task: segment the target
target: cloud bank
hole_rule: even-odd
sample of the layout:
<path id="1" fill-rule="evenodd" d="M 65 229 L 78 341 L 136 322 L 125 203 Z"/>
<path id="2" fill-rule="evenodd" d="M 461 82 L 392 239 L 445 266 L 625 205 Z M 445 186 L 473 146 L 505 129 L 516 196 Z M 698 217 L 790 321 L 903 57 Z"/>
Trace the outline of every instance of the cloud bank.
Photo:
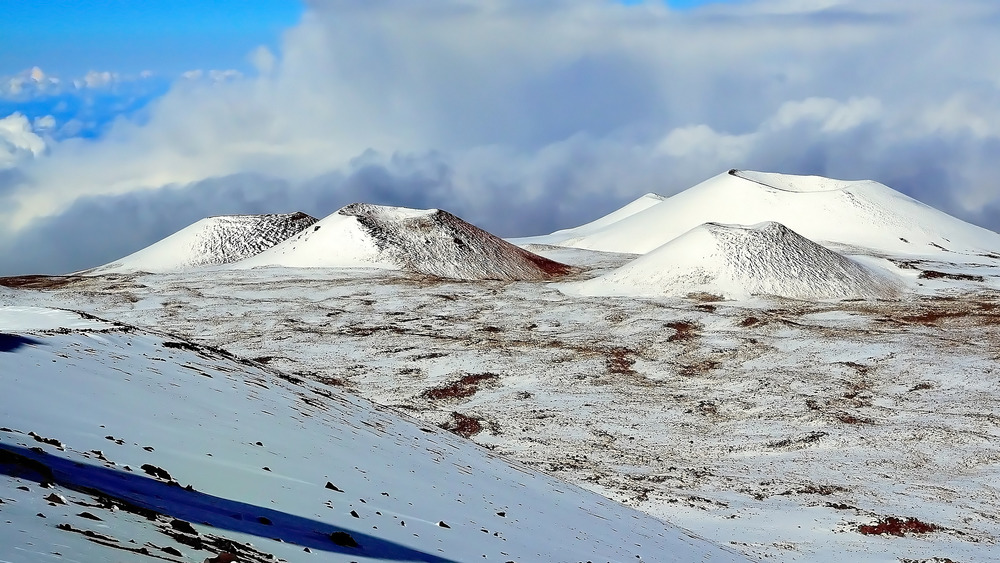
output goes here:
<path id="1" fill-rule="evenodd" d="M 48 139 L 45 151 L 9 157 L 0 147 L 0 160 L 12 163 L 0 180 L 0 273 L 73 270 L 111 260 L 210 214 L 301 210 L 322 216 L 351 201 L 445 208 L 501 235 L 537 234 L 587 221 L 648 191 L 669 195 L 731 167 L 878 180 L 951 213 L 995 229 L 1000 228 L 1000 160 L 1000 5 L 991 0 L 809 0 L 762 0 L 677 12 L 656 1 L 630 6 L 599 0 L 439 0 L 417 3 L 400 0 L 333 0 L 312 2 L 300 25 L 288 30 L 278 53 L 261 47 L 249 55 L 258 73 L 215 80 L 181 80 L 144 110 L 142 119 L 118 119 L 98 139 Z M 45 135 L 20 123 L 19 135 Z"/>
<path id="2" fill-rule="evenodd" d="M 0 120 L 0 170 L 13 168 L 25 161 L 41 155 L 45 149 L 45 141 L 35 132 L 35 128 L 44 129 L 48 122 L 42 121 L 33 126 L 24 114 L 14 113 Z"/>

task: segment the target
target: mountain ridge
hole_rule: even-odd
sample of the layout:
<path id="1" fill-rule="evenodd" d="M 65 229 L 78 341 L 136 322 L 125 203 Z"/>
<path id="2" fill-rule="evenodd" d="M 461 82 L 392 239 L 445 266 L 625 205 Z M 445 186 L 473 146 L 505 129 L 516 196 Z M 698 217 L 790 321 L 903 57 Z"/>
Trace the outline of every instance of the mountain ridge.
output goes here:
<path id="1" fill-rule="evenodd" d="M 877 256 L 921 256 L 969 259 L 987 258 L 1000 252 L 1000 234 L 965 222 L 872 180 L 848 181 L 820 177 L 733 170 L 713 177 L 647 208 L 592 230 L 568 229 L 544 236 L 515 239 L 518 244 L 543 243 L 600 251 L 645 254 L 701 224 L 713 222 L 728 224 L 752 225 L 768 221 L 782 223 L 808 239 L 838 251 L 866 253 Z"/>
<path id="2" fill-rule="evenodd" d="M 228 264 L 257 254 L 285 240 L 316 222 L 315 218 L 302 212 L 282 214 L 242 215 L 222 215 L 206 217 L 140 250 L 112 262 L 79 273 L 88 275 L 112 273 L 126 273 L 142 271 L 154 273 L 164 273 L 206 266 Z"/>
<path id="3" fill-rule="evenodd" d="M 268 266 L 303 267 L 363 267 L 401 270 L 446 278 L 472 280 L 547 280 L 570 273 L 573 268 L 529 252 L 481 229 L 446 211 L 437 209 L 419 210 L 362 203 L 354 203 L 340 209 L 301 233 L 259 255 L 235 264 L 236 268 Z"/>
<path id="4" fill-rule="evenodd" d="M 597 278 L 581 282 L 561 284 L 565 290 L 586 295 L 674 296 L 681 297 L 693 294 L 710 294 L 729 299 L 745 299 L 758 296 L 768 296 L 812 300 L 851 299 L 897 299 L 905 286 L 887 272 L 878 272 L 811 241 L 776 221 L 749 226 L 708 223 L 701 225 L 627 264 Z"/>

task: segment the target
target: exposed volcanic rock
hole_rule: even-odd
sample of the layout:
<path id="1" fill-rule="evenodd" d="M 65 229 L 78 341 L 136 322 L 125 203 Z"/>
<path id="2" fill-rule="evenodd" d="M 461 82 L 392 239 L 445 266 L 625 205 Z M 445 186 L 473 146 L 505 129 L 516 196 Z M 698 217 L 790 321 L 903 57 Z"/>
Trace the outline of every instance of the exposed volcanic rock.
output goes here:
<path id="1" fill-rule="evenodd" d="M 83 272 L 87 274 L 121 273 L 141 271 L 157 273 L 178 271 L 202 266 L 226 264 L 238 261 L 257 254 L 283 241 L 316 222 L 315 218 L 300 212 L 284 214 L 215 216 L 203 219 L 137 252 L 105 265 Z"/>
<path id="2" fill-rule="evenodd" d="M 570 267 L 534 254 L 507 242 L 445 211 L 435 209 L 421 210 L 356 203 L 343 208 L 281 244 L 257 256 L 241 262 L 237 267 L 272 266 L 301 267 L 372 267 L 408 271 L 448 278 L 471 280 L 483 279 L 502 280 L 543 280 L 570 273 Z"/>
<path id="3" fill-rule="evenodd" d="M 700 226 L 628 264 L 601 277 L 574 284 L 566 284 L 568 291 L 591 295 L 685 296 L 692 294 L 709 294 L 738 299 L 758 295 L 766 295 L 800 299 L 888 299 L 898 297 L 903 285 L 888 273 L 878 272 L 808 240 L 779 223 L 768 222 L 747 227 L 709 223 Z"/>

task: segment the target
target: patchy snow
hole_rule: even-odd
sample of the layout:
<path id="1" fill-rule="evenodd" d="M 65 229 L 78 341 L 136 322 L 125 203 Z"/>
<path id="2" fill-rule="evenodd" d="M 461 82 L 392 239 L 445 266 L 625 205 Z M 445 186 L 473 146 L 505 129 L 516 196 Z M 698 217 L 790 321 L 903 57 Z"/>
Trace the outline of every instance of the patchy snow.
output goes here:
<path id="1" fill-rule="evenodd" d="M 316 222 L 315 218 L 300 212 L 286 214 L 214 216 L 203 219 L 152 245 L 111 263 L 81 273 L 88 275 L 145 271 L 156 273 L 169 272 L 204 266 L 227 264 L 255 255 L 283 241 Z"/>
<path id="2" fill-rule="evenodd" d="M 472 225 L 443 210 L 421 210 L 357 203 L 342 208 L 296 236 L 259 255 L 234 265 L 237 269 L 262 266 L 358 268 L 362 267 L 409 271 L 440 277 L 471 280 L 543 280 L 569 273 L 569 267 L 524 250 Z"/>
<path id="3" fill-rule="evenodd" d="M 609 273 L 591 280 L 561 284 L 560 288 L 567 292 L 588 295 L 683 296 L 694 294 L 708 294 L 727 299 L 743 299 L 763 295 L 810 300 L 851 299 L 887 299 L 899 297 L 904 284 L 887 272 L 878 272 L 842 256 L 807 239 L 778 223 L 769 222 L 747 227 L 709 223 L 699 226 L 643 256 Z"/>
<path id="4" fill-rule="evenodd" d="M 31 345 L 0 353 L 0 378 L 4 392 L 0 455 L 0 559 L 6 562 L 135 560 L 200 561 L 221 552 L 233 553 L 243 562 L 298 561 L 605 561 L 746 561 L 743 557 L 652 517 L 496 456 L 461 438 L 392 413 L 342 391 L 296 378 L 209 347 L 129 328 L 116 330 L 30 331 Z M 18 328 L 3 321 L 0 331 Z M 73 315 L 55 310 L 50 317 Z"/>
<path id="5" fill-rule="evenodd" d="M 278 268 L 219 267 L 158 274 L 0 278 L 0 303 L 9 307 L 60 307 L 132 324 L 66 329 L 79 318 L 40 311 L 9 312 L 9 326 L 39 329 L 0 338 L 0 438 L 9 485 L 0 496 L 1 560 L 36 561 L 58 551 L 64 560 L 100 560 L 111 544 L 168 555 L 167 545 L 195 561 L 164 518 L 149 522 L 63 480 L 40 493 L 37 461 L 87 476 L 133 499 L 159 496 L 158 511 L 183 513 L 205 539 L 222 536 L 289 560 L 342 558 L 353 553 L 326 543 L 330 530 L 345 530 L 370 552 L 411 560 L 592 561 L 680 561 L 734 557 L 651 517 L 663 518 L 748 556 L 773 561 L 889 563 L 995 560 L 999 542 L 1000 290 L 999 235 L 959 221 L 878 184 L 733 171 L 661 202 L 635 208 L 571 233 L 575 241 L 519 239 L 532 252 L 579 267 L 559 282 L 465 280 L 513 263 L 518 277 L 525 257 L 445 212 L 353 205 L 259 256 Z M 642 298 L 568 295 L 559 288 L 602 286 L 622 277 L 626 288 L 698 287 L 697 300 L 658 294 Z M 194 490 L 120 476 L 148 462 Z M 641 515 L 505 460 L 502 455 L 640 510 Z M 909 287 L 896 300 L 816 300 L 896 290 L 895 275 Z M 671 278 L 681 265 L 704 274 L 696 283 Z M 436 429 L 446 428 L 491 450 L 486 452 Z M 45 500 L 51 490 L 68 499 L 69 506 Z M 726 302 L 702 288 L 737 296 Z M 808 297 L 793 301 L 759 292 Z"/>
<path id="6" fill-rule="evenodd" d="M 17 291 L 21 303 L 83 309 L 106 318 L 167 331 L 252 359 L 297 378 L 334 385 L 425 421 L 470 433 L 471 439 L 495 451 L 676 524 L 749 555 L 772 561 L 843 561 L 894 563 L 904 560 L 990 561 L 1000 543 L 998 461 L 1000 294 L 945 278 L 929 280 L 951 289 L 938 296 L 904 295 L 903 300 L 812 303 L 760 297 L 740 302 L 567 296 L 548 284 L 434 280 L 393 271 L 283 268 L 90 278 L 40 291 Z M 858 527 L 891 517 L 916 519 L 939 527 L 938 531 L 901 537 L 861 534 Z M 250 417 L 235 411 L 218 419 Z"/>
<path id="7" fill-rule="evenodd" d="M 945 261 L 995 262 L 1000 256 L 1000 234 L 967 223 L 926 205 L 886 186 L 872 181 L 842 181 L 819 177 L 740 171 L 731 171 L 719 175 L 643 210 L 593 229 L 569 230 L 564 234 L 516 239 L 520 245 L 534 242 L 605 251 L 644 254 L 704 223 L 714 222 L 728 224 L 750 225 L 768 221 L 780 222 L 810 240 L 840 251 L 900 256 L 932 256 Z"/>

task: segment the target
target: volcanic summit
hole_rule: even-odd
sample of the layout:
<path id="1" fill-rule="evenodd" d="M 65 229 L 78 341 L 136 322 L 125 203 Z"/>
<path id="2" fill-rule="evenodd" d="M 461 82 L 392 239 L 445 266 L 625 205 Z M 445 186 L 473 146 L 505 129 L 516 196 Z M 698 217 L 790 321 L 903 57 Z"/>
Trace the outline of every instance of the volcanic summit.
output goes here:
<path id="1" fill-rule="evenodd" d="M 445 211 L 435 209 L 423 210 L 355 203 L 346 206 L 281 244 L 250 259 L 240 262 L 236 267 L 276 266 L 293 267 L 360 267 L 402 270 L 447 278 L 470 280 L 546 280 L 571 272 L 569 266 L 539 256 L 505 241 Z"/>

